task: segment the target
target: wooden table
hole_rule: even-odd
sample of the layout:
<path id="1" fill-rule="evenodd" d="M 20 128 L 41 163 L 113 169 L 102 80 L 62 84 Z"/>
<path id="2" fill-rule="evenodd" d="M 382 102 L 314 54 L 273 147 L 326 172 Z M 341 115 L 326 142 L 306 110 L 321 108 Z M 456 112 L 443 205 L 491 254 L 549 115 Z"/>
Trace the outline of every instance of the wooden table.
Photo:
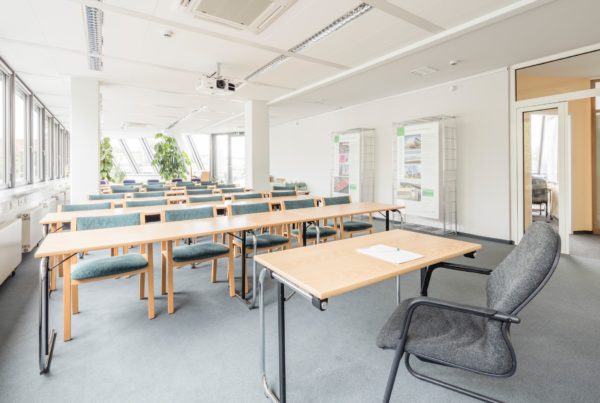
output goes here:
<path id="1" fill-rule="evenodd" d="M 310 301 L 314 307 L 322 311 L 326 309 L 330 298 L 415 271 L 452 258 L 471 254 L 480 249 L 481 245 L 441 237 L 399 230 L 393 230 L 339 241 L 255 256 L 255 261 L 264 267 L 260 275 L 259 300 L 261 331 L 261 378 L 265 393 L 271 400 L 284 403 L 286 399 L 284 286 L 287 286 Z M 279 397 L 269 388 L 265 366 L 264 280 L 266 274 L 278 281 L 277 291 L 278 299 L 279 387 Z M 400 264 L 393 264 L 361 253 L 356 250 L 378 244 L 382 244 L 403 249 L 423 255 L 421 258 Z"/>
<path id="2" fill-rule="evenodd" d="M 323 215 L 318 208 L 313 216 L 299 213 L 300 209 L 234 216 L 220 216 L 208 219 L 170 222 L 136 226 L 111 228 L 86 231 L 64 232 L 51 233 L 46 236 L 34 256 L 42 259 L 40 270 L 42 282 L 42 301 L 48 301 L 48 288 L 47 280 L 50 267 L 50 258 L 65 262 L 63 267 L 64 281 L 63 287 L 64 341 L 71 339 L 70 325 L 71 311 L 70 263 L 68 257 L 80 252 L 109 249 L 132 245 L 150 245 L 157 242 L 172 242 L 179 239 L 224 234 L 234 236 L 241 232 L 242 248 L 242 283 L 240 292 L 234 294 L 247 303 L 245 292 L 246 284 L 246 233 L 264 227 L 282 225 L 301 222 L 305 233 L 308 221 L 318 220 Z M 343 209 L 343 215 L 362 214 L 366 211 L 397 211 L 401 206 L 385 204 L 374 204 L 367 206 L 357 202 L 353 208 L 353 203 Z M 44 315 L 45 329 L 45 338 L 42 338 L 42 327 L 40 323 L 40 356 L 43 349 L 42 340 L 45 345 L 47 368 L 51 360 L 52 350 L 48 336 L 48 308 L 47 303 Z M 331 216 L 331 212 L 326 212 L 326 216 Z M 249 307 L 254 305 L 255 297 L 252 302 Z M 49 224 L 45 224 L 46 233 Z"/>

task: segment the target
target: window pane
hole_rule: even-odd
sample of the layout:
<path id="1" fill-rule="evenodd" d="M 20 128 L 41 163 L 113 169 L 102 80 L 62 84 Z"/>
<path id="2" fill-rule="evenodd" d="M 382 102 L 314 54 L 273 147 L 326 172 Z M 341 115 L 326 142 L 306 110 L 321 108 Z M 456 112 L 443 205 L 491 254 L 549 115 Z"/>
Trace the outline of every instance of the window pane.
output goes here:
<path id="1" fill-rule="evenodd" d="M 4 186 L 6 183 L 6 169 L 7 153 L 5 152 L 6 148 L 5 123 L 5 92 L 6 78 L 4 74 L 0 73 L 0 160 L 0 186 Z"/>
<path id="2" fill-rule="evenodd" d="M 14 150 L 15 154 L 14 158 L 15 164 L 15 184 L 22 184 L 26 182 L 26 162 L 27 164 L 26 155 L 26 103 L 27 105 L 26 95 L 18 91 L 15 94 L 15 112 L 14 116 L 15 120 L 14 125 Z"/>
<path id="3" fill-rule="evenodd" d="M 233 135 L 231 138 L 231 175 L 232 183 L 241 186 L 245 186 L 245 137 L 241 135 Z"/>
<path id="4" fill-rule="evenodd" d="M 192 134 L 188 136 L 192 141 L 199 160 L 197 164 L 195 158 L 192 158 L 193 162 L 194 162 L 195 174 L 199 175 L 201 171 L 210 171 L 211 162 L 210 159 L 210 135 L 206 134 Z"/>
<path id="5" fill-rule="evenodd" d="M 53 131 L 52 135 L 53 153 L 53 178 L 59 178 L 59 155 L 58 140 L 59 126 L 57 122 L 53 120 Z"/>
<path id="6" fill-rule="evenodd" d="M 141 139 L 137 138 L 130 138 L 124 140 L 130 152 L 133 159 L 139 170 L 139 174 L 154 174 L 156 173 L 154 169 L 151 164 L 151 161 L 145 149 Z"/>
<path id="7" fill-rule="evenodd" d="M 33 181 L 36 182 L 40 180 L 40 171 L 41 173 L 40 164 L 40 136 L 41 114 L 41 110 L 38 106 L 34 106 L 32 114 L 32 159 L 33 177 Z"/>
<path id="8" fill-rule="evenodd" d="M 51 134 L 52 126 L 51 128 L 52 121 L 50 117 L 46 117 L 44 129 L 44 152 L 43 150 L 45 171 L 44 175 L 46 180 L 51 180 L 51 166 L 52 168 L 51 161 L 52 152 L 51 141 Z"/>
<path id="9" fill-rule="evenodd" d="M 214 155 L 215 161 L 214 165 L 215 171 L 213 174 L 217 181 L 224 182 L 228 182 L 228 145 L 229 135 L 216 135 L 214 138 L 215 143 L 214 146 Z"/>
<path id="10" fill-rule="evenodd" d="M 125 151 L 119 139 L 115 140 L 111 140 L 111 144 L 113 149 L 114 164 L 124 171 L 128 175 L 135 175 L 136 173 L 135 169 L 131 164 Z"/>

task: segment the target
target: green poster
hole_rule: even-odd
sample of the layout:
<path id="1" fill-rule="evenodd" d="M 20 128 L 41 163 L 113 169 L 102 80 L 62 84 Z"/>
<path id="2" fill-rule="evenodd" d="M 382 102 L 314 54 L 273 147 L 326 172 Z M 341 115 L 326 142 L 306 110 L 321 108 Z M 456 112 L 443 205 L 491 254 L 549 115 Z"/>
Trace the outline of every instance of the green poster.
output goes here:
<path id="1" fill-rule="evenodd" d="M 335 135 L 334 138 L 334 143 L 339 143 L 340 139 L 340 136 L 339 135 Z"/>
<path id="2" fill-rule="evenodd" d="M 357 185 L 355 184 L 350 184 L 349 188 L 351 189 L 349 190 L 355 190 L 357 189 Z"/>
<path id="3" fill-rule="evenodd" d="M 432 189 L 423 189 L 422 192 L 422 196 L 425 197 L 433 197 L 434 195 L 434 190 Z"/>
<path id="4" fill-rule="evenodd" d="M 403 128 L 405 127 L 399 127 L 396 129 L 397 135 L 398 136 L 404 136 L 405 129 Z"/>

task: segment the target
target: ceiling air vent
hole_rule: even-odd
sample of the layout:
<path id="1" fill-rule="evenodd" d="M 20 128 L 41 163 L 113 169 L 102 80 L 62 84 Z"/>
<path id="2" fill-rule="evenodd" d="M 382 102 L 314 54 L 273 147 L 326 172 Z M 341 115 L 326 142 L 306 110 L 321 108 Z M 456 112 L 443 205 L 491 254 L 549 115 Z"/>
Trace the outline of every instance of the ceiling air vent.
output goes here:
<path id="1" fill-rule="evenodd" d="M 247 0 L 243 1 L 237 0 L 180 0 L 181 7 L 185 8 L 196 17 L 224 24 L 231 27 L 256 33 L 259 33 L 297 1 L 295 0 Z"/>
<path id="2" fill-rule="evenodd" d="M 429 75 L 438 71 L 438 70 L 433 67 L 427 66 L 423 66 L 418 68 L 411 71 L 410 73 L 421 77 Z"/>

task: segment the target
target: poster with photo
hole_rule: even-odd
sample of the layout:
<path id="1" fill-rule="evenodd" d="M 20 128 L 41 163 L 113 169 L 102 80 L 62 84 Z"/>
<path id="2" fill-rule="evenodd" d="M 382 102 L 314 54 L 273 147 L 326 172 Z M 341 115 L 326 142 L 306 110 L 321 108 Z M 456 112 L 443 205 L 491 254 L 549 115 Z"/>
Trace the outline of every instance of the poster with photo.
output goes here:
<path id="1" fill-rule="evenodd" d="M 405 125 L 395 125 L 394 132 L 396 139 L 396 171 L 395 200 L 406 204 L 408 214 L 428 218 L 439 219 L 440 210 L 439 206 L 440 174 L 440 142 L 439 137 L 440 133 L 439 122 L 430 122 Z"/>

